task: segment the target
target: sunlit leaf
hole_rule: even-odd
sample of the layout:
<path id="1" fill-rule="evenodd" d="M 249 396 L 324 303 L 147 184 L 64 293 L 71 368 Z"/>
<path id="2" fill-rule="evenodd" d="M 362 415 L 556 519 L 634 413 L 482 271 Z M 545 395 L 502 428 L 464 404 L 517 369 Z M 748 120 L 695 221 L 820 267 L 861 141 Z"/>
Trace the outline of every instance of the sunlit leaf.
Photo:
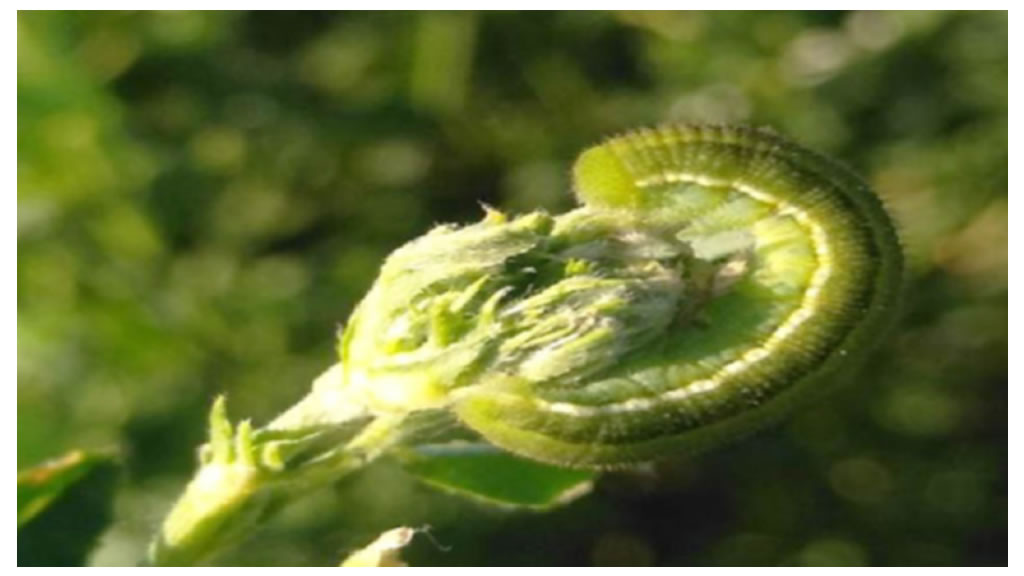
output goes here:
<path id="1" fill-rule="evenodd" d="M 417 530 L 409 527 L 399 527 L 382 533 L 377 539 L 367 546 L 351 554 L 342 562 L 341 567 L 403 567 L 408 565 L 399 556 L 401 550 L 411 542 Z"/>
<path id="2" fill-rule="evenodd" d="M 67 566 L 82 565 L 100 533 L 109 523 L 116 477 L 118 468 L 112 456 L 105 454 L 88 453 L 76 450 L 61 457 L 18 473 L 18 566 Z"/>

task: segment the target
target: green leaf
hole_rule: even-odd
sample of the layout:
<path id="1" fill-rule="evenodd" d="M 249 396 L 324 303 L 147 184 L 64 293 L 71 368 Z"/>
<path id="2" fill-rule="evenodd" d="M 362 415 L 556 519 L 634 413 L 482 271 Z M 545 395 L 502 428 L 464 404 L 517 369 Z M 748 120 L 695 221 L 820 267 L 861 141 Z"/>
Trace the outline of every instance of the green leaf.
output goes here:
<path id="1" fill-rule="evenodd" d="M 98 536 L 111 519 L 113 497 L 118 468 L 112 455 L 75 450 L 58 458 L 18 473 L 18 566 L 70 566 L 83 565 Z"/>
<path id="2" fill-rule="evenodd" d="M 589 492 L 597 475 L 595 472 L 560 468 L 517 457 L 487 444 L 458 442 L 449 444 L 427 445 L 400 452 L 398 456 L 405 469 L 424 482 L 438 488 L 501 506 L 544 509 L 567 503 Z"/>

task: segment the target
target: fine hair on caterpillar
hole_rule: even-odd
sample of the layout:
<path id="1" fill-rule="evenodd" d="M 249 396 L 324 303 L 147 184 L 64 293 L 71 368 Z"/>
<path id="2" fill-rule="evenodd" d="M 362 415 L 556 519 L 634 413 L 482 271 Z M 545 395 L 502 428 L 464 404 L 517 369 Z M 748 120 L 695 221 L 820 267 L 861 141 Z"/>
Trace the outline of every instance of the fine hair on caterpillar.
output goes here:
<path id="1" fill-rule="evenodd" d="M 566 466 L 599 467 L 623 465 L 698 450 L 755 427 L 781 413 L 798 396 L 814 391 L 867 347 L 890 320 L 899 288 L 902 263 L 895 232 L 879 201 L 862 182 L 843 167 L 764 130 L 718 126 L 670 126 L 618 136 L 583 152 L 572 171 L 579 208 L 554 218 L 540 212 L 511 218 L 492 211 L 480 225 L 439 229 L 395 252 L 353 320 L 341 360 L 382 410 L 389 410 L 387 396 L 423 406 L 450 405 L 461 421 L 497 445 L 522 455 Z M 395 348 L 380 334 L 409 334 L 409 307 L 389 294 L 395 285 L 412 301 L 413 315 L 453 298 L 487 305 L 425 323 L 411 352 L 389 358 L 380 351 Z M 474 350 L 463 350 L 462 363 L 443 361 L 452 350 L 437 346 L 429 331 L 461 322 L 466 339 L 452 338 L 452 347 L 468 340 Z M 409 362 L 430 357 L 439 371 L 437 381 L 407 373 Z M 442 279 L 422 277 L 424 261 L 441 271 L 448 262 L 461 270 Z M 560 255 L 571 257 L 572 266 L 550 265 Z M 545 331 L 529 322 L 543 317 Z M 362 357 L 380 360 L 363 367 Z"/>

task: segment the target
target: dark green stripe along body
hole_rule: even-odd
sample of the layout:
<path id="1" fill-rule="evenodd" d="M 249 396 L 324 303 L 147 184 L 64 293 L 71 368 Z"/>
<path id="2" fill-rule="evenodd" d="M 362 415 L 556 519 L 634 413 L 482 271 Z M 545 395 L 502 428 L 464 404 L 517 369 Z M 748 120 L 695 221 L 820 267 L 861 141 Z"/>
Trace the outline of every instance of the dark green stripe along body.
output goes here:
<path id="1" fill-rule="evenodd" d="M 795 402 L 812 395 L 867 349 L 892 318 L 900 287 L 902 260 L 894 230 L 879 201 L 863 183 L 844 168 L 768 132 L 741 128 L 678 126 L 627 134 L 585 151 L 574 166 L 574 185 L 582 207 L 556 218 L 537 213 L 510 219 L 493 211 L 483 222 L 462 228 L 442 227 L 396 251 L 387 261 L 376 284 L 353 316 L 342 342 L 346 397 L 361 401 L 376 413 L 400 413 L 428 409 L 452 409 L 462 422 L 498 446 L 538 460 L 578 467 L 618 466 L 697 451 L 753 429 L 783 414 Z"/>

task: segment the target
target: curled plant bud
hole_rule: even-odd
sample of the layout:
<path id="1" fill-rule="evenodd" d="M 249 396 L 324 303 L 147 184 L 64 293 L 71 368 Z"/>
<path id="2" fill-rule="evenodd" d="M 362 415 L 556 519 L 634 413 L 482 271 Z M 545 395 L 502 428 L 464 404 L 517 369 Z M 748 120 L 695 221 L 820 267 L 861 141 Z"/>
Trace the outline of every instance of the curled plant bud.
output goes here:
<path id="1" fill-rule="evenodd" d="M 684 293 L 684 245 L 664 241 L 665 249 L 655 256 L 642 255 L 652 240 L 638 231 L 618 228 L 598 213 L 557 220 L 538 212 L 509 220 L 492 210 L 483 222 L 462 228 L 440 227 L 394 252 L 384 265 L 379 279 L 353 315 L 340 345 L 346 385 L 363 393 L 367 407 L 376 412 L 404 412 L 452 405 L 467 389 L 570 385 L 611 369 L 629 355 L 660 338 L 671 325 Z"/>
<path id="2" fill-rule="evenodd" d="M 889 219 L 867 186 L 843 168 L 768 132 L 724 127 L 670 127 L 625 135 L 586 151 L 575 165 L 575 185 L 583 207 L 555 218 L 539 212 L 510 219 L 492 210 L 481 223 L 460 228 L 443 226 L 398 249 L 386 262 L 377 281 L 350 321 L 340 345 L 345 386 L 375 413 L 398 413 L 450 407 L 467 425 L 501 447 L 537 459 L 570 466 L 616 466 L 695 450 L 747 431 L 779 415 L 795 401 L 813 392 L 874 340 L 891 318 L 902 274 L 900 251 Z"/>
<path id="3" fill-rule="evenodd" d="M 455 419 L 502 449 L 566 467 L 596 468 L 628 465 L 704 449 L 762 426 L 825 388 L 868 350 L 894 318 L 902 278 L 902 255 L 892 224 L 875 195 L 847 169 L 765 131 L 726 127 L 676 126 L 627 134 L 585 151 L 574 166 L 574 184 L 581 207 L 557 217 L 538 212 L 511 218 L 490 209 L 481 223 L 461 227 L 441 226 L 393 252 L 341 335 L 340 362 L 318 379 L 307 397 L 264 428 L 253 430 L 246 421 L 233 429 L 219 401 L 211 416 L 211 438 L 198 473 L 166 521 L 150 553 L 154 564 L 200 562 L 282 503 L 364 465 L 392 448 L 431 442 L 427 429 L 450 428 Z"/>

